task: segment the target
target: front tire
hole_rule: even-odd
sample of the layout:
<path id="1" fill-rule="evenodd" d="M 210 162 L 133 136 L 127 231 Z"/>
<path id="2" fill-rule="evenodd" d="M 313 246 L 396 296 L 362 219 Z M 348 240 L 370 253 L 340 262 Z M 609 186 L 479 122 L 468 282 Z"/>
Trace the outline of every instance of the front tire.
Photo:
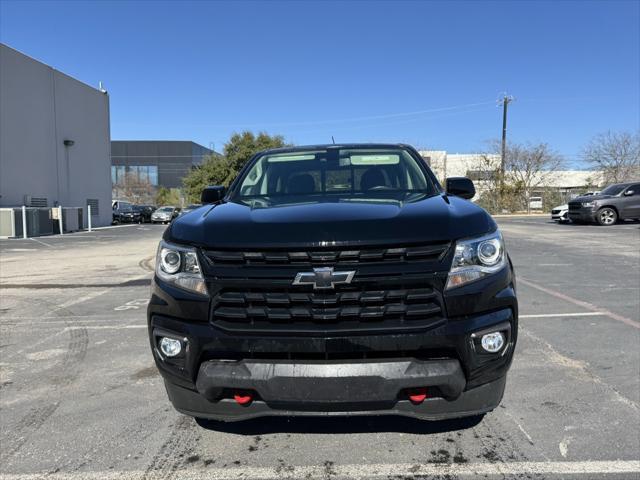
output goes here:
<path id="1" fill-rule="evenodd" d="M 596 219 L 599 225 L 605 226 L 609 226 L 613 225 L 617 222 L 618 218 L 618 214 L 613 208 L 609 207 L 603 207 L 597 211 L 596 215 Z"/>

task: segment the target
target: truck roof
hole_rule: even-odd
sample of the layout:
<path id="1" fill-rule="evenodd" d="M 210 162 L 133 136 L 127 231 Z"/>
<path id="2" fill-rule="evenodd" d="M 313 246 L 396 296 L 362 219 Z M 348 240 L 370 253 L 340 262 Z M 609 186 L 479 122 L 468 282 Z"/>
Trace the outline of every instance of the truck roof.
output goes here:
<path id="1" fill-rule="evenodd" d="M 333 148 L 343 149 L 358 148 L 407 148 L 414 150 L 410 145 L 399 143 L 344 143 L 340 144 L 324 144 L 308 145 L 283 147 L 263 150 L 259 153 L 283 153 L 305 151 L 309 151 Z"/>

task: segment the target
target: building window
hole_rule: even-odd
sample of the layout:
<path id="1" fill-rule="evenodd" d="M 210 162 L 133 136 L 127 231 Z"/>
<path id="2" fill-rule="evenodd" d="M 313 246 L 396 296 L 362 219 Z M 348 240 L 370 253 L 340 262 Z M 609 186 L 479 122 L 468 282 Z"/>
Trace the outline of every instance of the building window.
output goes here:
<path id="1" fill-rule="evenodd" d="M 97 199 L 87 199 L 86 202 L 87 206 L 91 206 L 91 216 L 95 216 L 99 215 L 99 200 Z"/>
<path id="2" fill-rule="evenodd" d="M 134 166 L 113 165 L 111 169 L 112 185 L 117 186 L 123 186 L 129 183 L 147 183 L 153 186 L 158 186 L 158 167 L 154 165 L 140 166 Z"/>

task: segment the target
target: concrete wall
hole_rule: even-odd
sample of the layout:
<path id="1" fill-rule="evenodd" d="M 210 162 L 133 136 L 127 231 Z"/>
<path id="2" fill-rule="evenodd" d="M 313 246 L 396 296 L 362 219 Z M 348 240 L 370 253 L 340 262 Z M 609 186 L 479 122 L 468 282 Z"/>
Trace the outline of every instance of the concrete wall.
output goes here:
<path id="1" fill-rule="evenodd" d="M 108 225 L 111 221 L 109 99 L 108 95 L 0 43 L 0 206 L 23 206 L 25 195 L 46 198 L 48 206 L 83 207 L 86 215 L 87 199 L 97 199 L 99 203 L 99 215 L 93 217 L 93 225 Z M 74 140 L 74 145 L 69 147 L 64 145 L 64 139 Z"/>

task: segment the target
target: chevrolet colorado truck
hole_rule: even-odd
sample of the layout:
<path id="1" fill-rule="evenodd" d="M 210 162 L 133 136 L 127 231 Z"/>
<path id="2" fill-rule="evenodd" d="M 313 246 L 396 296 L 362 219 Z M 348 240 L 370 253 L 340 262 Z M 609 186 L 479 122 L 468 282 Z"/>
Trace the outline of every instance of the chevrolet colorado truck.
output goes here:
<path id="1" fill-rule="evenodd" d="M 444 189 L 416 150 L 407 145 L 348 144 L 284 148 L 255 154 L 228 189 L 208 186 L 202 193 L 202 207 L 178 217 L 166 230 L 158 248 L 148 316 L 150 347 L 172 403 L 179 412 L 201 419 L 232 421 L 268 415 L 356 415 L 395 414 L 430 420 L 472 416 L 480 418 L 500 403 L 516 343 L 518 311 L 514 273 L 501 233 L 488 213 L 468 200 L 476 194 L 472 181 L 463 177 L 449 178 Z"/>

